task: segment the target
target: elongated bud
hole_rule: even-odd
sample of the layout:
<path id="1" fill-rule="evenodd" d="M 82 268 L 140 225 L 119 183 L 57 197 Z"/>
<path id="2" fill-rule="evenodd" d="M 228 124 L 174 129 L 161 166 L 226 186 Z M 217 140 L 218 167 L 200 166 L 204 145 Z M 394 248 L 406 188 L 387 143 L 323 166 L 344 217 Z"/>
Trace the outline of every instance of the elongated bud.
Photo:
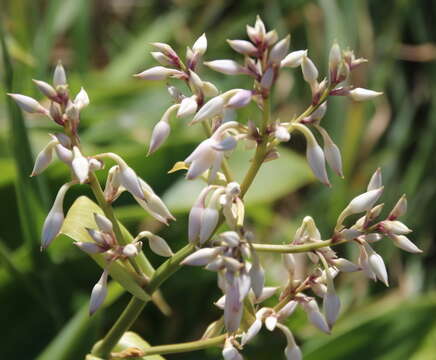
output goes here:
<path id="1" fill-rule="evenodd" d="M 320 132 L 323 138 L 324 144 L 324 152 L 327 162 L 334 171 L 341 177 L 343 177 L 342 164 L 342 159 L 340 151 L 337 145 L 333 141 L 329 135 L 326 130 L 319 126 L 316 127 Z"/>
<path id="2" fill-rule="evenodd" d="M 355 88 L 349 92 L 349 96 L 355 101 L 361 101 L 370 100 L 374 98 L 383 94 L 382 92 L 377 92 L 375 91 L 362 88 Z"/>
<path id="3" fill-rule="evenodd" d="M 73 146 L 73 159 L 71 165 L 74 174 L 82 185 L 84 183 L 87 181 L 89 173 L 89 164 L 88 159 L 84 157 L 77 146 Z"/>
<path id="4" fill-rule="evenodd" d="M 163 223 L 167 225 L 170 220 L 175 221 L 176 219 L 171 213 L 165 204 L 160 197 L 153 193 L 148 195 L 147 196 L 147 201 L 144 207 L 154 218 Z M 142 179 L 140 179 L 142 185 Z M 139 200 L 136 198 L 137 202 Z"/>
<path id="5" fill-rule="evenodd" d="M 200 238 L 200 244 L 204 244 L 210 237 L 215 229 L 218 223 L 219 218 L 219 214 L 218 210 L 212 207 L 209 207 L 204 210 L 202 217 L 200 229 L 199 240 Z"/>
<path id="6" fill-rule="evenodd" d="M 64 120 L 62 112 L 61 107 L 58 103 L 52 102 L 51 102 L 49 110 L 49 114 L 54 121 L 58 124 L 62 126 L 64 125 Z"/>
<path id="7" fill-rule="evenodd" d="M 172 250 L 164 239 L 148 231 L 145 231 L 138 234 L 137 238 L 144 237 L 148 238 L 149 242 L 150 249 L 156 254 L 161 256 L 168 257 L 172 256 L 173 254 Z"/>
<path id="8" fill-rule="evenodd" d="M 205 33 L 203 33 L 195 42 L 193 45 L 192 49 L 193 51 L 201 56 L 206 52 L 207 48 L 207 39 Z"/>
<path id="9" fill-rule="evenodd" d="M 221 249 L 219 248 L 201 248 L 192 254 L 186 257 L 181 263 L 182 265 L 199 266 L 204 266 L 213 261 L 221 251 Z"/>
<path id="10" fill-rule="evenodd" d="M 310 58 L 305 54 L 302 58 L 301 66 L 304 80 L 310 84 L 314 83 L 317 79 L 319 74 L 317 69 L 316 67 Z"/>
<path id="11" fill-rule="evenodd" d="M 49 84 L 43 81 L 33 79 L 32 81 L 33 81 L 40 92 L 50 99 L 54 99 L 57 95 L 57 93 L 55 89 Z"/>
<path id="12" fill-rule="evenodd" d="M 243 310 L 243 306 L 240 297 L 240 293 L 237 279 L 230 280 L 232 281 L 227 281 L 226 286 L 226 298 L 224 312 L 224 321 L 226 329 L 230 333 L 235 332 L 239 328 L 242 317 Z"/>
<path id="13" fill-rule="evenodd" d="M 211 99 L 204 105 L 200 109 L 194 117 L 193 119 L 190 123 L 191 125 L 205 120 L 221 114 L 223 112 L 224 108 L 225 101 L 224 100 L 221 96 L 218 96 Z"/>
<path id="14" fill-rule="evenodd" d="M 162 145 L 169 135 L 171 128 L 168 122 L 164 121 L 159 121 L 154 127 L 152 133 L 149 149 L 147 155 L 148 156 L 154 152 Z"/>
<path id="15" fill-rule="evenodd" d="M 285 58 L 288 51 L 289 51 L 290 35 L 288 35 L 283 39 L 273 46 L 271 50 L 270 49 L 269 60 L 273 63 L 279 65 L 284 58 Z"/>
<path id="16" fill-rule="evenodd" d="M 328 334 L 330 333 L 330 329 L 324 318 L 319 310 L 319 308 L 317 302 L 313 299 L 312 299 L 307 302 L 303 302 L 303 307 L 306 312 L 309 319 L 312 324 L 322 331 Z"/>
<path id="17" fill-rule="evenodd" d="M 107 233 L 112 233 L 113 229 L 113 225 L 111 221 L 106 217 L 105 216 L 100 214 L 94 213 L 94 218 L 95 222 L 100 230 Z"/>
<path id="18" fill-rule="evenodd" d="M 50 164 L 52 160 L 53 148 L 58 144 L 57 140 L 52 140 L 47 144 L 37 156 L 35 162 L 34 167 L 30 176 L 34 176 L 38 175 L 44 171 Z"/>
<path id="19" fill-rule="evenodd" d="M 420 249 L 404 235 L 391 235 L 390 238 L 397 247 L 408 252 L 418 254 L 424 252 Z"/>
<path id="20" fill-rule="evenodd" d="M 218 95 L 219 93 L 218 89 L 216 87 L 213 83 L 207 81 L 203 81 L 202 84 L 202 89 L 204 96 L 209 97 L 214 97 Z"/>
<path id="21" fill-rule="evenodd" d="M 262 76 L 260 84 L 261 84 L 262 88 L 266 89 L 270 89 L 272 86 L 274 79 L 274 70 L 271 66 L 270 68 L 268 68 Z"/>
<path id="22" fill-rule="evenodd" d="M 163 53 L 171 58 L 176 57 L 178 57 L 176 52 L 173 50 L 171 46 L 165 43 L 158 42 L 154 42 L 149 45 L 151 45 L 156 48 Z"/>
<path id="23" fill-rule="evenodd" d="M 231 97 L 226 106 L 229 108 L 238 109 L 236 108 L 241 108 L 247 106 L 250 102 L 252 98 L 252 92 L 249 90 L 241 90 L 235 93 L 235 95 Z"/>
<path id="24" fill-rule="evenodd" d="M 334 289 L 332 281 L 327 281 L 327 291 L 323 298 L 323 304 L 326 321 L 331 329 L 336 321 L 339 314 L 340 308 L 340 300 Z"/>
<path id="25" fill-rule="evenodd" d="M 87 231 L 90 236 L 95 242 L 97 244 L 101 246 L 102 247 L 111 247 L 113 244 L 112 237 L 109 235 L 99 230 L 94 229 L 86 228 Z"/>
<path id="26" fill-rule="evenodd" d="M 265 278 L 265 274 L 264 270 L 260 264 L 256 261 L 257 262 L 254 262 L 249 272 L 249 273 L 251 280 L 251 285 L 256 298 L 259 298 L 262 294 L 264 286 Z"/>
<path id="27" fill-rule="evenodd" d="M 55 68 L 53 76 L 53 84 L 56 89 L 59 86 L 67 85 L 67 80 L 65 70 L 62 64 L 59 60 Z"/>
<path id="28" fill-rule="evenodd" d="M 168 66 L 172 66 L 174 65 L 170 58 L 166 55 L 161 52 L 157 51 L 158 52 L 151 52 L 152 57 L 160 64 L 165 67 Z"/>
<path id="29" fill-rule="evenodd" d="M 142 200 L 145 200 L 144 192 L 140 185 L 139 179 L 134 170 L 131 168 L 123 161 L 122 163 L 119 163 L 120 170 L 119 175 L 119 180 L 121 185 L 134 196 Z"/>
<path id="30" fill-rule="evenodd" d="M 103 303 L 106 297 L 107 293 L 107 280 L 108 274 L 107 270 L 104 270 L 99 280 L 95 285 L 92 290 L 90 301 L 89 310 L 89 315 L 93 315 L 96 311 Z"/>
<path id="31" fill-rule="evenodd" d="M 255 303 L 261 303 L 267 299 L 273 296 L 276 292 L 278 288 L 276 287 L 264 287 L 261 295 L 259 298 L 255 299 Z"/>
<path id="32" fill-rule="evenodd" d="M 231 48 L 237 52 L 248 56 L 252 56 L 256 54 L 258 50 L 257 49 L 251 42 L 244 40 L 227 40 Z"/>
<path id="33" fill-rule="evenodd" d="M 348 260 L 344 258 L 339 258 L 335 259 L 330 259 L 331 263 L 341 271 L 344 272 L 354 272 L 360 270 L 359 266 Z"/>
<path id="34" fill-rule="evenodd" d="M 297 307 L 298 306 L 298 302 L 294 300 L 292 300 L 288 302 L 277 314 L 279 320 L 282 321 L 287 318 L 291 316 Z"/>
<path id="35" fill-rule="evenodd" d="M 74 246 L 75 244 L 79 249 L 88 254 L 92 254 L 90 255 L 101 253 L 106 251 L 106 249 L 102 247 L 95 243 L 87 242 L 74 242 Z"/>
<path id="36" fill-rule="evenodd" d="M 368 263 L 371 268 L 371 269 L 379 280 L 383 282 L 386 286 L 389 286 L 388 280 L 388 276 L 386 267 L 382 257 L 372 249 L 369 245 L 365 243 L 364 245 L 368 255 Z"/>
<path id="37" fill-rule="evenodd" d="M 119 174 L 119 167 L 120 166 L 116 165 L 109 169 L 104 191 L 104 195 L 105 199 L 108 203 L 111 203 L 116 200 L 116 199 L 121 193 L 120 189 Z"/>
<path id="38" fill-rule="evenodd" d="M 8 94 L 16 103 L 23 111 L 30 113 L 38 113 L 48 115 L 48 110 L 43 107 L 39 102 L 32 98 L 31 97 L 19 94 L 8 93 Z"/>
<path id="39" fill-rule="evenodd" d="M 70 166 L 73 159 L 73 152 L 62 145 L 61 144 L 57 144 L 55 147 L 56 154 L 57 156 L 60 160 Z"/>
<path id="40" fill-rule="evenodd" d="M 164 80 L 170 76 L 181 74 L 181 72 L 177 70 L 168 68 L 161 66 L 156 66 L 139 73 L 132 75 L 143 80 Z"/>
<path id="41" fill-rule="evenodd" d="M 80 110 L 89 105 L 90 99 L 89 101 L 89 97 L 87 93 L 83 87 L 82 86 L 79 92 L 76 96 L 74 100 L 74 103 L 77 107 Z"/>
<path id="42" fill-rule="evenodd" d="M 307 50 L 300 50 L 289 53 L 281 62 L 281 67 L 286 67 L 295 68 L 301 65 L 303 58 L 303 57 L 307 55 Z"/>
<path id="43" fill-rule="evenodd" d="M 56 237 L 59 233 L 64 221 L 63 203 L 65 195 L 67 191 L 73 183 L 65 183 L 59 190 L 56 197 L 51 209 L 48 214 L 44 222 L 42 233 L 41 251 L 48 247 L 50 244 Z"/>
<path id="44" fill-rule="evenodd" d="M 241 340 L 241 345 L 244 345 L 251 341 L 254 337 L 258 334 L 262 327 L 262 320 L 260 319 L 256 319 L 251 325 L 248 329 L 246 333 L 245 332 Z"/>
<path id="45" fill-rule="evenodd" d="M 377 169 L 372 176 L 368 184 L 367 191 L 378 189 L 383 186 L 382 179 L 382 175 L 381 170 L 382 169 L 378 168 Z"/>
<path id="46" fill-rule="evenodd" d="M 400 217 L 404 215 L 407 211 L 407 200 L 406 195 L 402 195 L 388 216 L 388 219 L 391 220 L 395 220 Z"/>
<path id="47" fill-rule="evenodd" d="M 379 225 L 379 229 L 384 233 L 396 235 L 403 235 L 408 234 L 413 231 L 412 230 L 408 228 L 405 224 L 397 220 L 392 221 L 390 220 L 384 220 L 386 221 L 382 221 Z"/>
<path id="48" fill-rule="evenodd" d="M 281 324 L 277 324 L 277 328 L 278 328 L 282 331 L 285 336 L 287 341 L 287 345 L 284 351 L 285 357 L 286 355 L 286 360 L 302 360 L 302 354 L 300 349 L 296 343 L 294 337 L 288 327 L 285 326 Z"/>
<path id="49" fill-rule="evenodd" d="M 277 30 L 272 30 L 268 32 L 265 35 L 264 41 L 267 46 L 269 47 L 276 43 L 278 40 L 278 35 L 276 31 Z"/>
<path id="50" fill-rule="evenodd" d="M 178 110 L 177 115 L 178 118 L 183 118 L 192 115 L 197 111 L 198 106 L 195 94 L 194 96 L 188 97 L 183 99 Z"/>
<path id="51" fill-rule="evenodd" d="M 219 236 L 222 241 L 228 246 L 231 247 L 235 247 L 239 246 L 240 242 L 240 238 L 238 233 L 234 231 L 228 231 L 221 233 Z"/>
<path id="52" fill-rule="evenodd" d="M 204 64 L 213 70 L 224 74 L 231 75 L 235 75 L 246 74 L 246 70 L 239 64 L 235 61 L 231 60 L 216 60 L 208 62 L 204 62 Z"/>
<path id="53" fill-rule="evenodd" d="M 339 47 L 338 43 L 335 42 L 332 46 L 329 55 L 329 71 L 331 79 L 331 82 L 336 83 L 337 81 L 337 77 L 338 67 L 342 60 L 342 56 L 340 47 Z"/>
<path id="54" fill-rule="evenodd" d="M 295 273 L 296 267 L 295 259 L 294 255 L 290 254 L 291 253 L 287 253 L 282 255 L 283 262 L 285 269 L 289 272 L 287 273 L 293 274 Z"/>

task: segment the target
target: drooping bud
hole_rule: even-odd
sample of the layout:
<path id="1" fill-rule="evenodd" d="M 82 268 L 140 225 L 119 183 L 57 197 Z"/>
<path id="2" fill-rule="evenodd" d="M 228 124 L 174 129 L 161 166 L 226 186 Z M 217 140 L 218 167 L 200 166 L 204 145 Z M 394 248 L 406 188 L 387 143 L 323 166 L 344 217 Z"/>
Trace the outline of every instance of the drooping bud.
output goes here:
<path id="1" fill-rule="evenodd" d="M 265 274 L 264 270 L 258 261 L 255 261 L 252 266 L 249 272 L 249 273 L 251 280 L 251 286 L 255 295 L 256 298 L 259 298 L 262 294 L 264 286 L 265 278 Z"/>
<path id="2" fill-rule="evenodd" d="M 171 249 L 165 240 L 159 236 L 156 235 L 148 231 L 144 231 L 139 233 L 136 239 L 144 238 L 144 237 L 148 239 L 150 248 L 155 254 L 166 257 L 169 257 L 173 255 L 173 253 Z"/>
<path id="3" fill-rule="evenodd" d="M 59 233 L 64 221 L 63 203 L 65 195 L 67 191 L 73 183 L 70 182 L 63 185 L 59 190 L 56 197 L 51 209 L 48 214 L 44 222 L 42 233 L 41 250 L 43 250 L 49 246 Z"/>
<path id="4" fill-rule="evenodd" d="M 360 269 L 359 266 L 348 260 L 344 258 L 339 258 L 335 259 L 331 259 L 330 262 L 342 272 L 354 272 L 359 270 Z"/>
<path id="5" fill-rule="evenodd" d="M 282 331 L 285 336 L 287 340 L 287 345 L 284 351 L 285 357 L 286 355 L 286 360 L 302 360 L 302 353 L 300 349 L 296 343 L 294 337 L 288 327 L 285 326 L 281 324 L 277 324 L 277 327 Z"/>
<path id="6" fill-rule="evenodd" d="M 343 177 L 342 164 L 342 159 L 340 151 L 337 145 L 333 141 L 325 129 L 317 125 L 317 128 L 321 134 L 323 138 L 324 144 L 324 152 L 327 162 L 334 171 L 341 177 Z"/>
<path id="7" fill-rule="evenodd" d="M 366 243 L 364 245 L 366 251 L 368 255 L 368 263 L 377 278 L 381 281 L 387 286 L 389 286 L 388 280 L 388 276 L 385 264 L 382 257 L 377 253 Z"/>
<path id="8" fill-rule="evenodd" d="M 199 238 L 200 240 L 200 244 L 204 244 L 210 237 L 215 229 L 218 223 L 219 217 L 219 213 L 217 209 L 209 206 L 203 212 L 201 221 Z"/>
<path id="9" fill-rule="evenodd" d="M 326 321 L 331 329 L 336 321 L 339 314 L 340 308 L 340 300 L 335 290 L 333 285 L 333 281 L 331 279 L 327 281 L 327 290 L 323 298 L 323 304 Z"/>
<path id="10" fill-rule="evenodd" d="M 250 102 L 252 98 L 252 91 L 243 89 L 236 92 L 236 94 L 231 97 L 226 106 L 229 108 L 237 109 L 240 108 L 247 106 Z"/>
<path id="11" fill-rule="evenodd" d="M 135 244 L 131 243 L 126 245 L 125 245 L 122 250 L 122 254 L 127 257 L 133 257 L 138 255 L 139 251 L 138 247 L 137 245 L 141 243 L 137 243 Z"/>
<path id="12" fill-rule="evenodd" d="M 383 94 L 382 92 L 377 92 L 372 90 L 361 88 L 355 88 L 349 92 L 349 96 L 355 101 L 361 101 L 370 100 L 374 98 Z"/>
<path id="13" fill-rule="evenodd" d="M 107 283 L 108 271 L 105 269 L 102 274 L 99 280 L 95 285 L 92 290 L 90 301 L 89 310 L 89 315 L 93 315 L 96 311 L 103 303 L 106 297 L 107 293 Z"/>
<path id="14" fill-rule="evenodd" d="M 240 242 L 240 238 L 237 232 L 233 231 L 227 231 L 220 234 L 219 235 L 220 239 L 226 244 L 226 246 L 232 247 L 236 247 L 239 246 Z"/>
<path id="15" fill-rule="evenodd" d="M 274 315 L 269 315 L 271 316 L 266 317 L 265 322 L 265 327 L 270 331 L 274 331 L 275 327 L 276 329 L 277 321 L 277 317 L 274 313 Z"/>
<path id="16" fill-rule="evenodd" d="M 39 102 L 32 98 L 28 96 L 23 95 L 19 94 L 10 93 L 6 94 L 9 95 L 23 111 L 30 113 L 38 113 L 47 115 L 49 114 L 48 110 L 43 107 Z"/>
<path id="17" fill-rule="evenodd" d="M 262 323 L 261 319 L 256 319 L 251 325 L 243 336 L 241 340 L 241 344 L 244 345 L 248 343 L 250 341 L 258 334 L 262 327 Z"/>
<path id="18" fill-rule="evenodd" d="M 231 75 L 236 75 L 245 74 L 247 73 L 245 69 L 239 64 L 236 61 L 232 60 L 212 60 L 214 61 L 204 62 L 204 64 L 213 70 L 224 74 Z"/>
<path id="19" fill-rule="evenodd" d="M 171 130 L 169 123 L 161 120 L 154 126 L 151 137 L 149 149 L 147 155 L 148 156 L 157 150 L 163 143 L 167 138 L 168 137 Z"/>
<path id="20" fill-rule="evenodd" d="M 279 65 L 284 58 L 285 58 L 287 53 L 289 49 L 290 37 L 290 35 L 287 35 L 286 37 L 273 46 L 271 50 L 270 49 L 269 58 L 270 62 Z"/>
<path id="21" fill-rule="evenodd" d="M 73 159 L 73 152 L 62 145 L 61 144 L 57 144 L 55 147 L 56 154 L 57 156 L 60 160 L 70 166 Z"/>
<path id="22" fill-rule="evenodd" d="M 300 50 L 289 53 L 281 62 L 281 67 L 286 67 L 295 68 L 301 65 L 303 58 L 303 57 L 307 55 L 307 50 Z"/>
<path id="23" fill-rule="evenodd" d="M 298 302 L 294 300 L 290 300 L 282 309 L 281 308 L 277 314 L 279 320 L 282 321 L 291 316 L 297 307 L 298 306 Z"/>
<path id="24" fill-rule="evenodd" d="M 80 150 L 77 146 L 73 146 L 73 159 L 71 163 L 71 167 L 75 176 L 76 176 L 80 183 L 82 184 L 86 182 L 88 178 L 89 174 L 89 164 L 88 159 L 83 156 Z"/>
<path id="25" fill-rule="evenodd" d="M 239 53 L 249 56 L 253 56 L 257 53 L 257 49 L 251 42 L 244 40 L 227 40 L 227 41 L 232 49 Z"/>
<path id="26" fill-rule="evenodd" d="M 319 329 L 324 332 L 328 334 L 330 333 L 330 329 L 319 309 L 317 302 L 313 299 L 308 300 L 302 303 L 304 309 L 311 323 Z"/>

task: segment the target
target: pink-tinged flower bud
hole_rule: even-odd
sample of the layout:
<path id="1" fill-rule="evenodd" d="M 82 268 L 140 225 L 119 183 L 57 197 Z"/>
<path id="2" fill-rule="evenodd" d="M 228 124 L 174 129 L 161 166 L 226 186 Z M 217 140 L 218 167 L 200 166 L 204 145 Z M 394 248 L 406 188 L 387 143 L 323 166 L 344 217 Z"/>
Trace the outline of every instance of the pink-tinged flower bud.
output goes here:
<path id="1" fill-rule="evenodd" d="M 303 57 L 307 55 L 307 50 L 299 50 L 290 53 L 281 61 L 280 66 L 282 67 L 286 67 L 295 68 L 301 65 L 303 58 Z"/>
<path id="2" fill-rule="evenodd" d="M 74 242 L 73 244 L 77 246 L 79 249 L 88 254 L 94 255 L 95 254 L 101 253 L 106 251 L 106 249 L 102 247 L 95 243 L 87 242 Z"/>
<path id="3" fill-rule="evenodd" d="M 236 75 L 245 74 L 247 73 L 245 69 L 239 64 L 235 61 L 234 60 L 230 60 L 224 59 L 226 60 L 215 60 L 207 62 L 204 62 L 204 64 L 213 70 L 224 74 L 231 75 Z"/>
<path id="4" fill-rule="evenodd" d="M 67 191 L 73 183 L 65 183 L 59 190 L 56 197 L 51 209 L 48 214 L 44 222 L 42 232 L 41 251 L 48 247 L 50 244 L 56 237 L 59 233 L 64 221 L 63 203 L 65 195 Z"/>
<path id="5" fill-rule="evenodd" d="M 88 159 L 84 157 L 77 146 L 73 146 L 73 159 L 71 163 L 71 167 L 74 174 L 81 184 L 85 183 L 87 181 L 89 174 L 89 164 Z"/>
<path id="6" fill-rule="evenodd" d="M 116 244 L 114 243 L 112 235 L 110 234 L 105 233 L 99 230 L 94 229 L 86 228 L 87 231 L 90 236 L 95 242 L 95 243 L 104 248 L 109 248 Z"/>
<path id="7" fill-rule="evenodd" d="M 303 307 L 303 308 L 307 314 L 308 317 L 310 322 L 316 327 L 322 331 L 328 334 L 330 334 L 330 328 L 327 323 L 320 311 L 317 302 L 313 299 L 310 300 L 302 303 Z"/>
<path id="8" fill-rule="evenodd" d="M 73 159 L 73 152 L 62 145 L 61 144 L 57 144 L 55 147 L 56 154 L 57 156 L 60 160 L 70 166 Z"/>
<path id="9" fill-rule="evenodd" d="M 111 221 L 106 217 L 103 215 L 96 213 L 94 213 L 94 218 L 95 222 L 100 230 L 107 233 L 112 233 L 113 229 L 113 225 Z"/>
<path id="10" fill-rule="evenodd" d="M 199 266 L 204 266 L 213 261 L 218 255 L 222 250 L 220 249 L 222 248 L 201 248 L 195 252 L 185 258 L 181 263 L 182 265 Z"/>
<path id="11" fill-rule="evenodd" d="M 271 30 L 265 34 L 265 39 L 264 37 L 265 44 L 269 47 L 276 43 L 278 40 L 278 35 L 276 31 L 277 30 Z"/>
<path id="12" fill-rule="evenodd" d="M 340 300 L 333 287 L 332 282 L 327 281 L 327 291 L 323 298 L 323 305 L 325 317 L 326 321 L 331 329 L 336 321 L 339 314 L 340 308 Z"/>
<path id="13" fill-rule="evenodd" d="M 280 65 L 281 61 L 285 58 L 287 53 L 289 50 L 290 39 L 290 35 L 287 35 L 284 39 L 280 40 L 277 44 L 274 45 L 270 51 L 269 56 L 269 61 L 274 64 Z"/>
<path id="14" fill-rule="evenodd" d="M 49 84 L 43 81 L 32 79 L 32 81 L 33 81 L 40 92 L 50 99 L 52 99 L 56 98 L 57 94 L 56 90 Z"/>
<path id="15" fill-rule="evenodd" d="M 52 102 L 51 102 L 49 110 L 49 114 L 54 121 L 58 124 L 62 126 L 64 125 L 64 120 L 62 111 L 61 107 L 58 103 Z"/>
<path id="16" fill-rule="evenodd" d="M 219 218 L 219 214 L 218 210 L 212 207 L 207 207 L 204 211 L 202 215 L 200 230 L 199 238 L 200 240 L 200 244 L 204 244 L 210 237 L 215 229 L 218 223 Z"/>
<path id="17" fill-rule="evenodd" d="M 271 316 L 266 317 L 265 322 L 265 327 L 270 331 L 274 331 L 275 327 L 276 329 L 277 321 L 277 317 L 274 315 L 269 315 Z"/>
<path id="18" fill-rule="evenodd" d="M 270 89 L 272 86 L 274 79 L 274 70 L 271 66 L 270 68 L 268 68 L 262 76 L 260 84 L 262 88 L 266 89 Z"/>
<path id="19" fill-rule="evenodd" d="M 180 106 L 178 110 L 177 115 L 178 118 L 182 118 L 187 117 L 194 114 L 197 110 L 198 106 L 197 102 L 197 98 L 195 95 L 190 97 L 185 98 L 181 101 Z"/>
<path id="20" fill-rule="evenodd" d="M 132 75 L 135 77 L 139 78 L 143 80 L 164 80 L 170 76 L 175 76 L 173 75 L 181 74 L 181 72 L 177 70 L 168 68 L 161 66 L 156 66 L 137 74 Z"/>
<path id="21" fill-rule="evenodd" d="M 379 229 L 384 233 L 396 235 L 403 235 L 408 234 L 413 231 L 412 230 L 408 228 L 405 224 L 397 220 L 392 221 L 390 220 L 384 220 L 386 221 L 382 221 L 379 225 Z"/>
<path id="22" fill-rule="evenodd" d="M 176 57 L 177 57 L 177 53 L 173 50 L 171 46 L 165 43 L 158 42 L 154 42 L 149 45 L 151 45 L 156 48 L 163 53 L 171 58 Z"/>
<path id="23" fill-rule="evenodd" d="M 8 93 L 8 94 L 16 103 L 23 111 L 30 113 L 38 113 L 47 115 L 49 114 L 48 110 L 43 107 L 39 102 L 32 98 L 24 95 L 18 94 Z"/>
<path id="24" fill-rule="evenodd" d="M 253 56 L 257 53 L 257 49 L 251 42 L 243 40 L 227 40 L 227 41 L 232 49 L 239 53 L 249 56 Z"/>
<path id="25" fill-rule="evenodd" d="M 158 52 L 151 52 L 152 57 L 161 65 L 165 67 L 166 66 L 172 66 L 174 65 L 170 58 L 166 55 L 161 52 L 157 51 Z"/>
<path id="26" fill-rule="evenodd" d="M 404 215 L 407 211 L 407 200 L 406 195 L 402 195 L 388 216 L 388 219 L 391 220 L 395 220 L 400 217 Z"/>
<path id="27" fill-rule="evenodd" d="M 381 170 L 382 169 L 378 168 L 377 169 L 372 176 L 368 184 L 367 191 L 375 190 L 380 188 L 383 185 L 382 180 L 382 175 Z"/>
<path id="28" fill-rule="evenodd" d="M 341 177 L 343 177 L 342 164 L 342 159 L 340 151 L 337 145 L 333 141 L 329 135 L 326 130 L 319 126 L 317 128 L 321 134 L 323 138 L 324 144 L 324 151 L 325 157 L 327 162 L 334 171 Z"/>
<path id="29" fill-rule="evenodd" d="M 108 271 L 104 270 L 102 275 L 98 282 L 95 285 L 92 290 L 90 301 L 89 310 L 89 315 L 93 315 L 96 311 L 103 303 L 106 297 L 107 293 L 107 283 Z"/>
<path id="30" fill-rule="evenodd" d="M 370 100 L 374 98 L 383 94 L 382 92 L 377 92 L 375 91 L 362 88 L 355 88 L 349 92 L 349 96 L 355 101 L 361 101 Z"/>
<path id="31" fill-rule="evenodd" d="M 205 33 L 203 33 L 195 42 L 192 47 L 192 49 L 193 51 L 201 56 L 206 52 L 207 48 L 207 39 Z"/>
<path id="32" fill-rule="evenodd" d="M 219 92 L 215 85 L 210 82 L 206 81 L 203 81 L 202 84 L 202 89 L 204 96 L 209 97 L 214 97 L 218 95 L 219 93 Z"/>
<path id="33" fill-rule="evenodd" d="M 53 76 L 53 84 L 56 89 L 59 86 L 67 85 L 67 81 L 66 74 L 64 67 L 62 65 L 61 61 L 58 61 L 58 62 L 55 68 Z"/>
<path id="34" fill-rule="evenodd" d="M 203 105 L 194 117 L 190 124 L 191 125 L 205 120 L 221 114 L 223 113 L 225 103 L 224 99 L 220 96 L 218 96 L 211 99 L 205 104 Z"/>
<path id="35" fill-rule="evenodd" d="M 424 252 L 420 249 L 404 235 L 391 235 L 389 237 L 397 247 L 408 252 L 418 254 Z"/>
<path id="36" fill-rule="evenodd" d="M 263 291 L 265 279 L 265 274 L 264 270 L 257 260 L 256 262 L 254 262 L 249 272 L 249 275 L 251 279 L 251 286 L 253 290 L 255 297 L 258 298 L 261 296 Z"/>
<path id="37" fill-rule="evenodd" d="M 366 251 L 368 255 L 368 263 L 375 276 L 387 286 L 389 286 L 388 281 L 388 276 L 385 264 L 382 257 L 372 249 L 369 245 L 370 244 L 365 243 L 364 245 Z"/>
<path id="38" fill-rule="evenodd" d="M 241 345 L 243 345 L 243 346 L 249 342 L 258 334 L 262 327 L 262 320 L 260 319 L 256 319 L 251 325 L 248 329 L 247 332 L 243 334 L 241 341 Z"/>
<path id="39" fill-rule="evenodd" d="M 83 87 L 82 86 L 79 92 L 76 96 L 74 100 L 74 103 L 79 110 L 80 110 L 89 105 L 90 102 L 89 97 L 87 93 Z"/>
<path id="40" fill-rule="evenodd" d="M 354 272 L 360 270 L 359 266 L 348 260 L 344 258 L 338 258 L 336 259 L 331 259 L 330 262 L 342 272 Z"/>
<path id="41" fill-rule="evenodd" d="M 34 167 L 30 176 L 32 177 L 41 174 L 50 164 L 52 160 L 53 148 L 58 144 L 57 140 L 52 140 L 45 146 L 37 156 L 35 162 Z"/>
<path id="42" fill-rule="evenodd" d="M 298 302 L 294 300 L 291 300 L 280 310 L 279 311 L 277 314 L 279 320 L 282 321 L 286 319 L 292 315 L 296 309 L 298 305 Z"/>
<path id="43" fill-rule="evenodd" d="M 155 126 L 154 126 L 151 137 L 149 149 L 147 155 L 148 156 L 154 152 L 162 145 L 169 135 L 171 128 L 168 122 L 160 120 Z"/>
<path id="44" fill-rule="evenodd" d="M 244 90 L 241 90 L 237 91 L 235 95 L 233 95 L 227 103 L 227 107 L 230 108 L 236 109 L 241 108 L 246 106 L 251 102 L 252 96 L 252 92 L 249 90 L 242 89 Z"/>
<path id="45" fill-rule="evenodd" d="M 237 350 L 231 343 L 232 342 L 227 339 L 225 343 L 224 350 L 223 348 L 222 355 L 224 359 L 225 360 L 243 360 L 243 358 L 239 352 Z"/>
<path id="46" fill-rule="evenodd" d="M 146 237 L 149 241 L 149 245 L 151 250 L 156 254 L 165 257 L 171 257 L 173 254 L 172 250 L 164 239 L 148 231 L 145 231 L 138 234 L 137 239 L 139 238 Z"/>
<path id="47" fill-rule="evenodd" d="M 305 54 L 304 54 L 302 58 L 301 66 L 304 80 L 310 84 L 314 83 L 317 79 L 319 75 L 318 71 L 316 67 L 310 58 Z"/>
<path id="48" fill-rule="evenodd" d="M 277 126 L 274 132 L 274 135 L 277 140 L 281 142 L 286 142 L 290 140 L 290 134 L 287 128 L 283 126 Z"/>

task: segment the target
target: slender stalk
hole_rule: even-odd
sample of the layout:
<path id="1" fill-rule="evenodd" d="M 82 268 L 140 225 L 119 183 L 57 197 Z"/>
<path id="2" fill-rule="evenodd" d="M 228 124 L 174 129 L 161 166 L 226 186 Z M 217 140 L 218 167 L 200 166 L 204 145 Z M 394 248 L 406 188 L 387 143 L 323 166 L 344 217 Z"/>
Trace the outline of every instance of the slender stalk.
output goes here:
<path id="1" fill-rule="evenodd" d="M 349 241 L 345 239 L 337 240 L 329 239 L 319 242 L 306 244 L 296 245 L 283 245 L 265 244 L 253 243 L 252 245 L 255 250 L 259 252 L 284 253 L 296 253 L 309 252 L 321 248 L 329 246 L 333 246 L 341 244 Z"/>
<path id="2" fill-rule="evenodd" d="M 109 331 L 103 339 L 101 343 L 97 343 L 95 347 L 92 351 L 92 354 L 100 357 L 107 358 L 112 350 L 118 342 L 122 336 L 133 324 L 140 314 L 147 303 L 133 296 L 132 298 L 123 312 Z"/>

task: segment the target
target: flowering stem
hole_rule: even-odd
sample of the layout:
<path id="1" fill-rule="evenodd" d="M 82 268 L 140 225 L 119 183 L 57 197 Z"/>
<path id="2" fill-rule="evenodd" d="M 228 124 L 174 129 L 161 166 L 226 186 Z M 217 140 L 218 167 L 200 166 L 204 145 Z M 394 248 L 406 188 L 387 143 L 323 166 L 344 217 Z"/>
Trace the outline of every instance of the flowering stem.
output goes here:
<path id="1" fill-rule="evenodd" d="M 349 241 L 345 239 L 336 240 L 338 239 L 329 239 L 327 240 L 321 241 L 314 243 L 305 244 L 297 245 L 285 245 L 263 244 L 253 243 L 252 245 L 255 250 L 259 252 L 284 253 L 296 253 L 309 252 L 321 248 L 329 246 L 333 246 L 341 244 Z"/>

